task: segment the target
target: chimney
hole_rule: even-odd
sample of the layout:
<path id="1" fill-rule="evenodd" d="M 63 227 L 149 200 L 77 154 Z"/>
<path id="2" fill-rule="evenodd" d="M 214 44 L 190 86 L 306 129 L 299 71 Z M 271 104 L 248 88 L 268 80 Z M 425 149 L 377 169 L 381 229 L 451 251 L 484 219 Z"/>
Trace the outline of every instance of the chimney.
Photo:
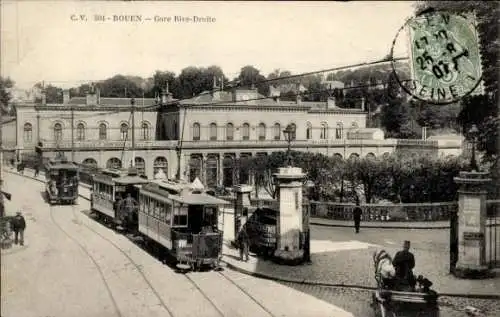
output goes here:
<path id="1" fill-rule="evenodd" d="M 90 87 L 89 91 L 86 96 L 86 104 L 90 106 L 93 106 L 98 104 L 97 101 L 97 96 L 95 90 L 94 84 L 92 83 Z"/>
<path id="2" fill-rule="evenodd" d="M 299 104 L 302 102 L 302 98 L 300 88 L 301 85 L 302 84 L 298 83 L 296 85 L 296 103 Z"/>
<path id="3" fill-rule="evenodd" d="M 46 105 L 46 93 L 44 88 L 42 91 L 41 100 L 42 98 L 42 105 Z"/>
<path id="4" fill-rule="evenodd" d="M 68 104 L 70 100 L 70 94 L 69 90 L 64 90 L 63 93 L 63 104 Z"/>
<path id="5" fill-rule="evenodd" d="M 363 96 L 361 99 L 361 109 L 362 111 L 366 111 L 365 106 L 365 99 Z"/>
<path id="6" fill-rule="evenodd" d="M 269 96 L 271 99 L 272 97 L 275 102 L 279 103 L 280 99 L 280 90 L 275 87 L 272 84 L 269 88 Z"/>
<path id="7" fill-rule="evenodd" d="M 336 104 L 335 99 L 334 97 L 328 97 L 327 102 L 327 109 L 332 109 L 336 108 Z"/>

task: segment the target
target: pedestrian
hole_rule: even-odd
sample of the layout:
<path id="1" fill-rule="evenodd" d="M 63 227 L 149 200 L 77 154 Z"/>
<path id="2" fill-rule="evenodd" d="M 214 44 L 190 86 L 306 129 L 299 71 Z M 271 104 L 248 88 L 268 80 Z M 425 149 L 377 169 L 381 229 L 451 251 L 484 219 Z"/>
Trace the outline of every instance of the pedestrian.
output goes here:
<path id="1" fill-rule="evenodd" d="M 362 214 L 362 210 L 360 206 L 360 202 L 358 197 L 356 200 L 356 206 L 353 211 L 353 215 L 355 230 L 356 233 L 359 233 L 360 227 L 361 218 Z"/>
<path id="2" fill-rule="evenodd" d="M 37 163 L 35 163 L 34 170 L 34 177 L 36 178 L 38 176 L 39 172 L 39 164 Z"/>
<path id="3" fill-rule="evenodd" d="M 12 231 L 13 229 L 15 235 L 14 242 L 16 244 L 18 244 L 18 240 L 21 246 L 25 245 L 24 244 L 24 232 L 26 227 L 26 223 L 25 220 L 20 211 L 18 211 L 15 216 L 12 220 Z"/>
<path id="4" fill-rule="evenodd" d="M 243 226 L 240 231 L 238 236 L 240 252 L 240 260 L 243 261 L 247 262 L 249 259 L 249 245 L 250 241 L 246 226 Z"/>
<path id="5" fill-rule="evenodd" d="M 413 269 L 415 266 L 415 259 L 413 254 L 409 251 L 410 247 L 410 241 L 406 240 L 403 245 L 403 250 L 397 252 L 392 262 L 396 272 L 396 276 L 400 282 L 404 282 L 404 284 L 408 285 L 412 288 L 414 288 L 416 284 L 416 279 L 413 273 Z"/>

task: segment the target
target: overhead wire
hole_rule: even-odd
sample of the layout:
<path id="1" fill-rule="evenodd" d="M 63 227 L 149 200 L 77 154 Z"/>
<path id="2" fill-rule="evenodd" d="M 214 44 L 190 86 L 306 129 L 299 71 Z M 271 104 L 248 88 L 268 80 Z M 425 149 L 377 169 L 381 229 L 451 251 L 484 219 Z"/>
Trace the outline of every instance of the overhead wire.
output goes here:
<path id="1" fill-rule="evenodd" d="M 363 67 L 409 59 L 406 57 L 401 57 L 390 59 L 385 58 L 383 59 L 365 63 L 360 63 L 352 65 L 336 67 L 322 70 L 304 73 L 257 81 L 253 85 L 257 86 L 261 84 L 276 81 L 280 81 L 323 73 L 355 68 L 359 67 Z M 219 91 L 223 91 L 241 87 L 241 83 L 231 85 L 230 83 L 224 88 L 226 89 L 215 88 L 208 90 L 197 95 L 194 98 L 196 98 Z M 289 97 L 304 96 L 332 91 L 334 89 L 326 89 L 322 90 L 309 92 L 303 92 L 288 94 Z M 369 84 L 339 88 L 336 88 L 343 91 L 346 90 L 360 89 L 367 88 L 379 85 L 379 83 Z M 122 107 L 124 108 L 98 114 L 94 114 L 87 116 L 90 117 L 104 115 L 108 115 L 130 111 L 129 107 Z M 262 96 L 264 97 L 250 98 L 246 100 L 237 100 L 231 102 L 233 103 L 246 103 L 250 101 L 256 101 L 270 99 L 274 98 L 270 96 Z M 226 105 L 228 101 L 220 101 L 222 102 L 198 103 L 195 105 L 199 106 L 207 106 Z M 156 108 L 160 106 L 158 103 L 153 105 L 141 107 L 141 111 L 143 111 Z M 188 98 L 174 99 L 173 102 L 176 103 L 192 99 L 193 97 Z M 387 85 L 387 81 L 383 83 Z M 47 119 L 51 117 L 43 117 Z M 79 118 L 83 118 L 81 115 Z"/>

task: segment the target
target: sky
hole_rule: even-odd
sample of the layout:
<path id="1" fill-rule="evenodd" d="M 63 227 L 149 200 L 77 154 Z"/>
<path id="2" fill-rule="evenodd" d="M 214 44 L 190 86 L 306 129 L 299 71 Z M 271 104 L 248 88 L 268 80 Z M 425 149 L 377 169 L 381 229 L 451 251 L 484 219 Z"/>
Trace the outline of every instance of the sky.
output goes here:
<path id="1" fill-rule="evenodd" d="M 413 2 L 406 1 L 312 2 L 225 2 L 99 1 L 22 1 L 2 0 L 1 8 L 1 76 L 13 78 L 18 88 L 29 88 L 39 81 L 66 88 L 111 77 L 117 74 L 151 77 L 156 70 L 168 70 L 177 73 L 189 66 L 206 67 L 217 64 L 230 79 L 236 77 L 243 66 L 252 64 L 266 76 L 275 69 L 289 70 L 294 74 L 377 60 L 387 55 L 400 28 L 413 13 Z M 403 33 L 398 39 L 395 56 L 407 56 L 405 38 Z M 142 16 L 142 21 L 115 21 L 125 15 Z M 193 22 L 195 17 L 211 17 L 211 22 Z M 104 16 L 105 21 L 96 21 L 95 15 Z M 176 17 L 191 17 L 191 21 L 181 20 Z M 164 18 L 155 22 L 155 16 Z"/>

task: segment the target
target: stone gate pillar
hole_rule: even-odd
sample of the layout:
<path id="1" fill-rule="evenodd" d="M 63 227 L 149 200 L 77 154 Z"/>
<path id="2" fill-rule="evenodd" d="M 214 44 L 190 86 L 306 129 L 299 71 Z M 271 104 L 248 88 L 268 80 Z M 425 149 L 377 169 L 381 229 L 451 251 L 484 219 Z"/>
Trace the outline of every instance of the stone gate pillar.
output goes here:
<path id="1" fill-rule="evenodd" d="M 251 205 L 250 199 L 252 190 L 253 190 L 252 186 L 246 185 L 237 185 L 233 187 L 236 194 L 236 199 L 234 205 L 234 240 L 236 240 L 239 232 L 242 227 L 246 222 L 248 215 L 248 209 Z"/>
<path id="2" fill-rule="evenodd" d="M 295 263 L 302 262 L 304 254 L 303 245 L 301 238 L 304 230 L 303 226 L 302 193 L 303 180 L 305 176 L 301 168 L 294 167 L 290 167 L 279 168 L 279 172 L 274 175 L 277 181 L 278 191 L 279 213 L 277 221 L 277 249 L 274 255 L 278 260 Z"/>
<path id="3" fill-rule="evenodd" d="M 464 278 L 471 277 L 479 277 L 488 275 L 488 266 L 486 265 L 485 252 L 486 203 L 486 191 L 484 185 L 491 181 L 487 173 L 481 172 L 460 172 L 459 177 L 453 178 L 460 187 L 458 191 L 459 195 L 458 208 L 458 258 L 454 272 L 455 276 Z"/>

